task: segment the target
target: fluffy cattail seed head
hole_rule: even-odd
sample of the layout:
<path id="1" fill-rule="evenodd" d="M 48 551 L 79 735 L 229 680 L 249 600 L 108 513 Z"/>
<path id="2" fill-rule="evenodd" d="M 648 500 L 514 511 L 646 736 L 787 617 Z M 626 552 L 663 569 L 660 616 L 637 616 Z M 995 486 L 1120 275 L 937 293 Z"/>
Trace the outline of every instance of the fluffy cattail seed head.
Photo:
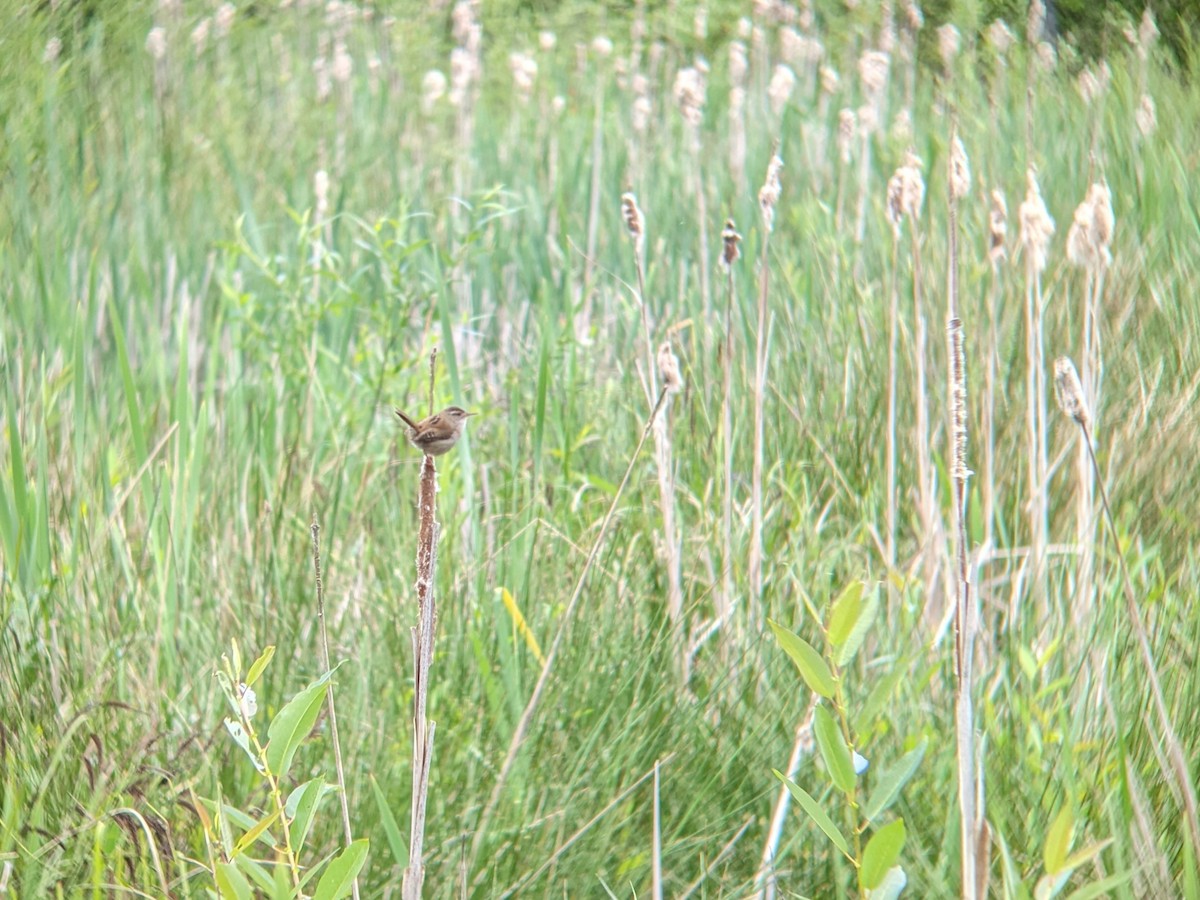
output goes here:
<path id="1" fill-rule="evenodd" d="M 854 110 L 850 108 L 843 108 L 839 112 L 836 144 L 843 164 L 849 164 L 854 144 L 854 139 L 857 129 L 857 116 Z"/>
<path id="2" fill-rule="evenodd" d="M 1085 428 L 1089 426 L 1090 420 L 1081 383 L 1076 368 L 1069 357 L 1064 356 L 1057 359 L 1054 366 L 1056 398 L 1061 411 L 1066 415 Z"/>
<path id="3" fill-rule="evenodd" d="M 969 193 L 970 183 L 970 173 L 968 159 L 961 139 L 956 135 L 952 143 L 950 158 L 949 183 L 951 199 L 958 200 L 963 198 Z"/>
<path id="4" fill-rule="evenodd" d="M 783 161 L 776 151 L 769 162 L 766 177 L 758 196 L 760 208 L 767 233 L 771 232 L 773 228 L 775 209 L 781 194 L 781 181 L 780 176 L 783 166 Z"/>
<path id="5" fill-rule="evenodd" d="M 635 195 L 629 191 L 621 196 L 622 213 L 629 235 L 633 239 L 637 253 L 641 254 L 644 244 L 644 225 L 642 213 L 637 204 Z"/>
<path id="6" fill-rule="evenodd" d="M 657 362 L 664 389 L 669 393 L 677 393 L 683 388 L 683 381 L 680 373 L 679 364 L 669 341 L 665 341 L 658 347 Z"/>
<path id="7" fill-rule="evenodd" d="M 1004 195 L 999 189 L 994 189 L 991 193 L 991 205 L 989 215 L 989 258 L 993 265 L 997 265 L 1006 253 L 1005 243 L 1007 234 L 1007 207 Z"/>
<path id="8" fill-rule="evenodd" d="M 1040 193 L 1035 171 L 1031 167 L 1027 173 L 1028 188 L 1025 200 L 1019 208 L 1019 240 L 1027 256 L 1028 263 L 1034 272 L 1043 272 L 1046 266 L 1049 241 L 1055 230 L 1055 222 L 1050 216 Z"/>
<path id="9" fill-rule="evenodd" d="M 734 220 L 731 218 L 726 220 L 722 234 L 723 247 L 722 258 L 722 264 L 728 270 L 741 255 L 739 245 L 742 239 L 741 235 L 737 232 Z"/>
<path id="10" fill-rule="evenodd" d="M 1143 137 L 1148 137 L 1155 131 L 1157 123 L 1156 108 L 1153 98 L 1148 94 L 1143 94 L 1135 114 L 1135 123 Z"/>

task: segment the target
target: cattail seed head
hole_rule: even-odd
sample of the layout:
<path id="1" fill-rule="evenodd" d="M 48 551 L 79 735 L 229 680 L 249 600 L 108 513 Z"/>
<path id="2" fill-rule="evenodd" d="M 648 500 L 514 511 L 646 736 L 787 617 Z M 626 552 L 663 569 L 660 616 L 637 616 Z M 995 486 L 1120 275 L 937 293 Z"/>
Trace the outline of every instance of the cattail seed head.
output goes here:
<path id="1" fill-rule="evenodd" d="M 1030 45 L 1035 46 L 1041 42 L 1045 23 L 1046 11 L 1045 3 L 1041 0 L 1031 0 L 1028 13 L 1026 33 L 1027 40 Z"/>
<path id="2" fill-rule="evenodd" d="M 422 98 L 421 103 L 423 111 L 428 114 L 445 94 L 447 89 L 448 83 L 446 76 L 439 70 L 431 69 L 425 73 L 422 79 Z"/>
<path id="3" fill-rule="evenodd" d="M 1007 56 L 1008 52 L 1016 41 L 1016 37 L 1003 19 L 996 18 L 988 27 L 986 31 L 987 41 L 1002 62 Z"/>
<path id="4" fill-rule="evenodd" d="M 788 65 L 778 64 L 774 70 L 767 91 L 772 111 L 777 116 L 782 113 L 795 87 L 796 79 L 794 72 Z"/>
<path id="5" fill-rule="evenodd" d="M 878 50 L 870 50 L 863 53 L 859 61 L 859 72 L 864 90 L 869 96 L 878 96 L 887 85 L 890 62 L 890 58 L 888 54 Z"/>
<path id="6" fill-rule="evenodd" d="M 637 204 L 635 195 L 629 191 L 621 196 L 622 213 L 628 232 L 634 242 L 636 252 L 640 255 L 644 245 L 644 225 L 642 213 Z"/>
<path id="7" fill-rule="evenodd" d="M 939 51 L 944 67 L 948 70 L 952 68 L 961 48 L 961 34 L 958 28 L 948 22 L 937 29 Z"/>
<path id="8" fill-rule="evenodd" d="M 657 358 L 658 368 L 664 389 L 669 393 L 677 393 L 683 388 L 683 382 L 680 372 L 678 360 L 673 351 L 669 341 L 665 341 L 658 347 Z"/>
<path id="9" fill-rule="evenodd" d="M 47 42 L 42 57 L 43 62 L 48 64 L 53 63 L 58 59 L 62 49 L 62 42 L 60 38 L 56 36 L 52 36 Z"/>
<path id="10" fill-rule="evenodd" d="M 854 138 L 857 131 L 857 116 L 854 110 L 850 108 L 844 108 L 839 111 L 836 144 L 843 164 L 849 164 L 854 144 Z"/>
<path id="11" fill-rule="evenodd" d="M 950 195 L 953 200 L 960 200 L 967 196 L 970 186 L 970 172 L 968 159 L 961 139 L 956 135 L 953 140 L 951 148 L 949 178 Z"/>
<path id="12" fill-rule="evenodd" d="M 776 206 L 780 197 L 782 188 L 780 177 L 784 162 L 776 151 L 769 162 L 766 177 L 763 185 L 758 194 L 758 198 L 765 228 L 768 233 L 772 231 Z"/>
<path id="13" fill-rule="evenodd" d="M 692 66 L 680 70 L 677 74 L 673 87 L 673 95 L 682 116 L 689 125 L 698 128 L 702 122 L 703 111 L 706 101 L 706 84 L 704 76 L 698 67 Z"/>
<path id="14" fill-rule="evenodd" d="M 1153 98 L 1148 94 L 1143 94 L 1135 114 L 1135 123 L 1143 137 L 1149 137 L 1156 129 L 1157 124 L 1156 107 Z"/>
<path id="15" fill-rule="evenodd" d="M 1054 366 L 1054 379 L 1057 402 L 1062 412 L 1077 423 L 1086 428 L 1090 425 L 1090 418 L 1086 404 L 1083 389 L 1075 365 L 1069 357 L 1064 356 L 1057 359 Z"/>
<path id="16" fill-rule="evenodd" d="M 721 262 L 727 270 L 739 259 L 741 254 L 739 245 L 742 239 L 741 235 L 737 232 L 734 220 L 731 218 L 726 220 L 722 233 L 723 249 Z"/>
<path id="17" fill-rule="evenodd" d="M 1055 222 L 1050 216 L 1040 193 L 1035 171 L 1031 167 L 1027 172 L 1028 187 L 1026 197 L 1018 210 L 1019 224 L 1019 240 L 1027 256 L 1028 264 L 1034 272 L 1043 272 L 1046 266 L 1049 241 L 1055 230 Z"/>
<path id="18" fill-rule="evenodd" d="M 999 261 L 1007 254 L 1005 244 L 1007 233 L 1007 207 L 1005 197 L 1002 191 L 995 188 L 991 193 L 991 205 L 989 215 L 989 258 L 993 265 L 998 265 Z"/>
<path id="19" fill-rule="evenodd" d="M 145 44 L 145 49 L 156 62 L 161 62 L 165 58 L 167 51 L 167 39 L 165 29 L 161 26 L 155 26 L 148 32 Z"/>

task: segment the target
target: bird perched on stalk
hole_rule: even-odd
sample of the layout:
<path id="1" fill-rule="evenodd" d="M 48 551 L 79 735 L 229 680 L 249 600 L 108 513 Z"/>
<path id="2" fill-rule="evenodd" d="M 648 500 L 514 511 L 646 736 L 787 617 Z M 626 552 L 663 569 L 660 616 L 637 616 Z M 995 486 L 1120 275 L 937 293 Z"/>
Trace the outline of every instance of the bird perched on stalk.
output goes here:
<path id="1" fill-rule="evenodd" d="M 420 421 L 415 421 L 398 408 L 394 411 L 407 427 L 407 436 L 410 443 L 428 456 L 439 456 L 445 454 L 454 447 L 464 432 L 466 420 L 476 413 L 470 413 L 457 406 L 451 406 Z"/>

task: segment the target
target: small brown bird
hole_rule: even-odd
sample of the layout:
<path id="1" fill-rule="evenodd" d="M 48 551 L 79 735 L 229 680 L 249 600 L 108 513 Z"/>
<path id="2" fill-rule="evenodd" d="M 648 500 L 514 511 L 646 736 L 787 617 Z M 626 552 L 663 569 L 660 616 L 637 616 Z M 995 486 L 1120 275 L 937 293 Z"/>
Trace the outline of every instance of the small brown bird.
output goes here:
<path id="1" fill-rule="evenodd" d="M 399 408 L 395 408 L 396 415 L 407 425 L 407 437 L 412 445 L 429 456 L 440 456 L 451 450 L 462 436 L 467 418 L 476 414 L 467 412 L 456 406 L 450 406 L 440 412 L 418 422 L 414 421 Z"/>

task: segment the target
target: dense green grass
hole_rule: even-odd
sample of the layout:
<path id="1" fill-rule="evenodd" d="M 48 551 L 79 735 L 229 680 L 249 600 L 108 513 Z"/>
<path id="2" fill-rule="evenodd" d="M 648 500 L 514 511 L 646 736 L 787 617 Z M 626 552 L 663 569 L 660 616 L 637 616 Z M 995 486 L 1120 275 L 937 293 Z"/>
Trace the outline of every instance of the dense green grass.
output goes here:
<path id="1" fill-rule="evenodd" d="M 425 409 L 428 351 L 439 348 L 438 399 L 483 412 L 441 468 L 440 625 L 429 707 L 437 726 L 427 834 L 427 896 L 494 896 L 513 886 L 539 897 L 650 893 L 653 795 L 649 780 L 591 821 L 660 759 L 664 893 L 678 896 L 741 834 L 698 890 L 704 897 L 752 894 L 771 809 L 809 693 L 769 634 L 745 634 L 725 663 L 717 636 L 701 650 L 686 690 L 674 669 L 653 452 L 641 456 L 502 801 L 471 864 L 475 828 L 540 667 L 500 599 L 506 588 L 546 649 L 649 412 L 639 376 L 641 326 L 619 196 L 632 186 L 647 217 L 648 294 L 659 338 L 672 328 L 688 387 L 670 406 L 687 624 L 711 619 L 721 575 L 723 277 L 715 265 L 722 219 L 733 215 L 746 239 L 734 278 L 735 582 L 746 610 L 757 261 L 763 237 L 755 198 L 775 136 L 787 167 L 771 252 L 764 606 L 771 617 L 819 644 L 819 615 L 849 581 L 884 582 L 887 303 L 892 257 L 884 187 L 907 141 L 882 134 L 874 143 L 864 243 L 853 240 L 857 162 L 843 170 L 833 145 L 837 108 L 861 103 L 854 63 L 870 22 L 841 19 L 828 51 L 843 80 L 823 119 L 804 79 L 780 121 L 751 90 L 746 178 L 735 184 L 726 163 L 729 16 L 714 16 L 702 162 L 714 300 L 703 304 L 695 196 L 670 81 L 698 47 L 687 18 L 652 18 L 649 39 L 665 37 L 651 129 L 637 136 L 610 58 L 577 63 L 574 42 L 591 40 L 591 16 L 485 18 L 485 76 L 469 147 L 457 143 L 453 107 L 421 111 L 420 77 L 450 52 L 448 16 L 352 22 L 344 34 L 355 67 L 348 89 L 318 104 L 312 67 L 327 29 L 320 9 L 271 12 L 261 3 L 197 58 L 187 39 L 200 11 L 171 20 L 159 91 L 145 43 L 149 14 L 21 11 L 2 40 L 0 174 L 0 448 L 0 881 L 21 897 L 162 893 L 146 830 L 157 833 L 163 876 L 176 896 L 201 896 L 213 886 L 197 798 L 218 799 L 252 813 L 270 808 L 262 782 L 226 732 L 216 665 L 235 640 L 248 660 L 269 643 L 279 650 L 257 693 L 267 716 L 320 673 L 308 522 L 319 515 L 353 831 L 371 839 L 363 895 L 396 896 L 406 859 L 389 837 L 387 815 L 409 829 L 417 454 L 400 440 L 390 405 Z M 996 896 L 1032 897 L 1052 820 L 1065 806 L 1077 822 L 1073 846 L 1113 841 L 1066 889 L 1133 873 L 1112 896 L 1145 896 L 1160 865 L 1178 893 L 1197 896 L 1194 863 L 1120 602 L 1115 546 L 1099 537 L 1095 597 L 1076 597 L 1073 556 L 1054 557 L 1050 598 L 1007 618 L 1021 559 L 995 558 L 978 571 L 984 623 L 976 688 Z M 1113 85 L 1101 108 L 1097 162 L 1112 188 L 1118 226 L 1104 302 L 1105 370 L 1099 454 L 1179 734 L 1193 757 L 1200 742 L 1196 656 L 1198 368 L 1196 90 L 1150 65 L 1160 129 L 1135 141 L 1137 62 L 1132 52 L 1112 58 Z M 1025 52 L 1018 46 L 989 106 L 969 50 L 951 83 L 919 73 L 913 140 L 930 184 L 922 226 L 936 456 L 944 458 L 945 157 L 950 125 L 933 98 L 948 89 L 977 180 L 961 210 L 964 302 L 977 474 L 988 268 L 986 185 L 1006 190 L 1012 240 L 1029 161 L 1058 225 L 1046 278 L 1048 354 L 1076 353 L 1082 277 L 1065 263 L 1064 234 L 1089 182 L 1090 119 L 1064 66 L 1036 82 L 1031 158 L 1025 159 Z M 935 632 L 945 601 L 922 597 L 912 444 L 911 322 L 901 342 L 899 601 L 845 676 L 851 714 L 865 707 L 855 745 L 878 768 L 928 738 L 926 759 L 894 810 L 907 820 L 908 897 L 958 894 L 951 641 Z M 1027 545 L 1022 264 L 1005 264 L 999 335 L 997 550 Z M 853 875 L 807 818 L 793 810 L 777 855 L 780 886 L 807 897 L 849 891 Z M 1052 541 L 1074 540 L 1074 432 L 1050 418 Z M 558 29 L 528 105 L 511 89 L 507 50 L 535 47 L 541 26 Z M 604 108 L 595 267 L 586 267 L 595 98 Z M 334 772 L 326 718 L 300 752 L 296 781 Z M 332 796 L 314 826 L 313 864 L 343 840 Z M 837 811 L 822 763 L 806 754 L 795 779 Z M 313 226 L 314 173 L 325 167 L 332 182 L 328 222 Z M 628 21 L 607 21 L 619 52 L 628 52 Z M 64 42 L 56 62 L 41 61 L 52 34 Z M 901 310 L 912 316 L 905 257 Z"/>

